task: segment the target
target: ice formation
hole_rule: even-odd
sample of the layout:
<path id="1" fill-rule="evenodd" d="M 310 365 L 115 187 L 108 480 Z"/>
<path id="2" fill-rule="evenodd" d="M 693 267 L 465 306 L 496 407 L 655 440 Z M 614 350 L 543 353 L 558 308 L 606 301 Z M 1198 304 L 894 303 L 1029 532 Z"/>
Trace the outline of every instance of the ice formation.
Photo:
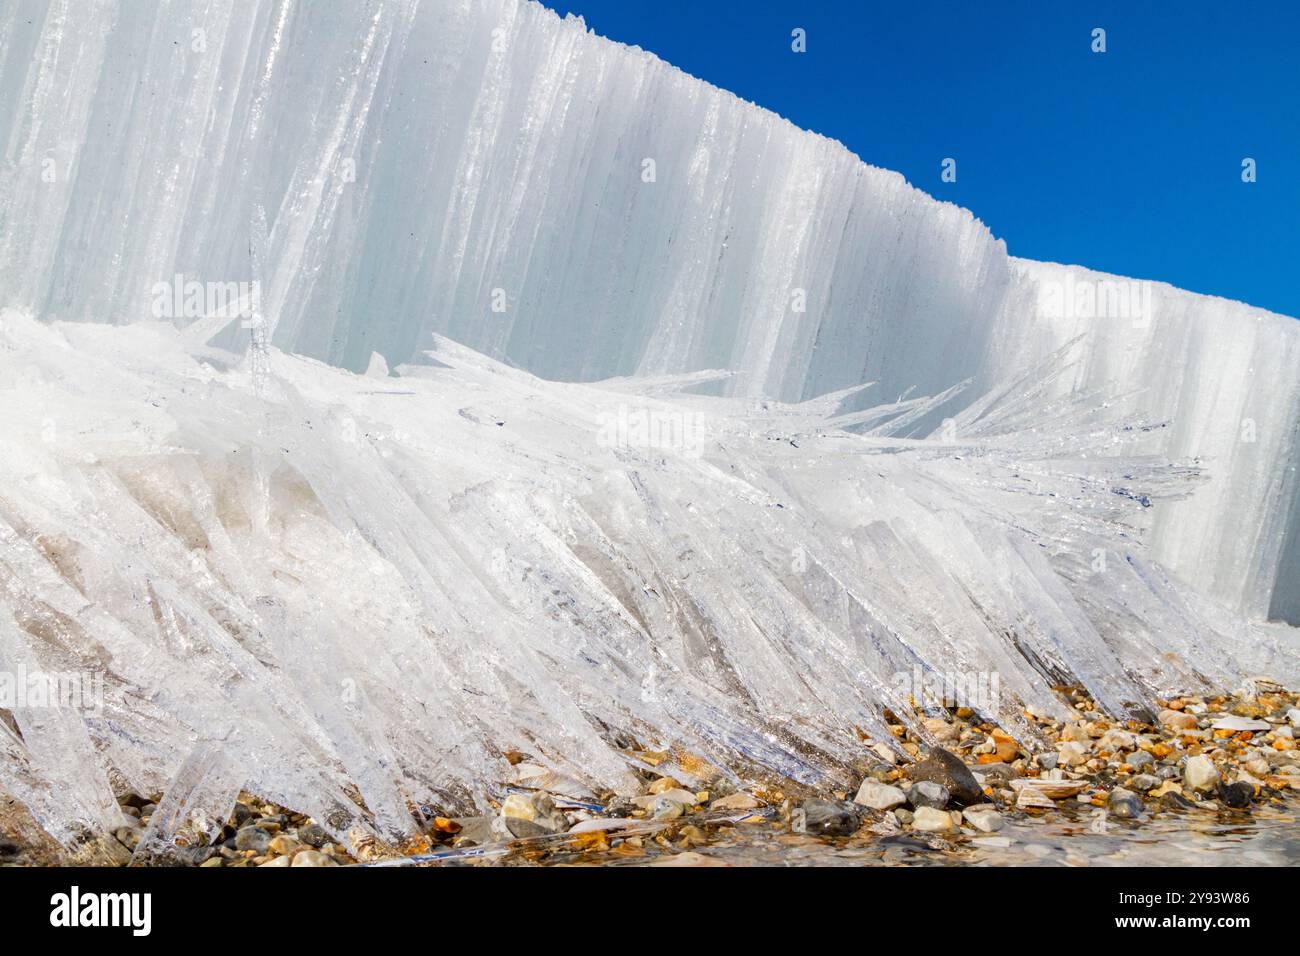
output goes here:
<path id="1" fill-rule="evenodd" d="M 1300 618 L 1300 322 L 1150 282 L 1113 309 L 1114 277 L 1011 258 L 978 220 L 811 133 L 532 3 L 515 0 L 395 0 L 364 5 L 242 0 L 144 5 L 108 0 L 19 0 L 0 15 L 0 387 L 2 391 L 0 663 L 19 669 L 108 672 L 102 713 L 18 707 L 0 725 L 0 783 L 62 839 L 112 822 L 111 786 L 168 787 L 154 842 L 190 816 L 220 815 L 241 785 L 312 814 L 334 830 L 392 836 L 410 827 L 409 801 L 476 801 L 506 770 L 499 750 L 519 746 L 586 786 L 625 783 L 626 761 L 610 742 L 624 732 L 805 778 L 836 773 L 896 694 L 889 678 L 917 667 L 999 674 L 1005 694 L 997 717 L 1014 727 L 1020 704 L 1052 708 L 1051 681 L 1080 680 L 1117 712 L 1167 690 L 1296 673 L 1295 630 L 1266 618 Z M 247 324 L 189 312 L 183 287 L 254 282 L 274 346 L 246 359 Z"/>
<path id="2" fill-rule="evenodd" d="M 1239 685 L 1246 673 L 1296 674 L 1290 627 L 1250 623 L 1169 578 L 1140 542 L 1148 514 L 1193 489 L 1197 470 L 1137 455 L 1108 458 L 1155 424 L 1115 418 L 1089 395 L 1049 401 L 1051 381 L 1070 372 L 1072 348 L 966 407 L 950 440 L 901 438 L 937 401 L 923 398 L 845 414 L 851 391 L 796 403 L 691 394 L 704 375 L 619 379 L 591 384 L 546 382 L 443 340 L 433 365 L 399 367 L 400 376 L 360 375 L 272 351 L 272 387 L 259 389 L 240 362 L 167 325 L 44 324 L 8 311 L 0 347 L 5 386 L 2 522 L 3 658 L 34 673 L 106 672 L 103 709 L 91 714 L 31 707 L 14 710 L 22 737 L 4 733 L 4 785 L 54 829 L 107 820 L 111 780 L 194 795 L 184 806 L 222 812 L 242 786 L 347 829 L 393 836 L 411 825 L 406 803 L 471 799 L 508 771 L 501 748 L 532 751 L 564 777 L 615 788 L 627 783 L 614 732 L 687 748 L 729 767 L 744 759 L 809 781 L 831 774 L 861 748 L 858 730 L 887 741 L 880 708 L 902 705 L 894 676 L 915 670 L 999 675 L 995 718 L 1014 728 L 1023 705 L 1059 709 L 1048 684 L 1079 680 L 1116 713 L 1178 688 Z"/>

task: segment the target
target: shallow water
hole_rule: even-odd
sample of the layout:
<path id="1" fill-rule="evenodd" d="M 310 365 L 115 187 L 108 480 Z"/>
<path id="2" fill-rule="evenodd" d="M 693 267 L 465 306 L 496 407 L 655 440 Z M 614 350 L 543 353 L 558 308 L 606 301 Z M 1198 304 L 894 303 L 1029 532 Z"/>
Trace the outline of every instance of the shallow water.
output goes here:
<path id="1" fill-rule="evenodd" d="M 911 835 L 834 840 L 796 835 L 771 823 L 740 825 L 728 842 L 698 847 L 695 852 L 728 863 L 746 865 L 919 865 L 1160 866 L 1292 866 L 1300 864 L 1300 808 L 1293 804 L 1286 809 L 1262 808 L 1251 815 L 1193 811 L 1177 815 L 1169 812 L 1142 822 L 1103 820 L 1089 808 L 1063 811 L 1050 817 L 1013 819 L 997 834 L 951 841 L 951 848 L 932 848 Z"/>
<path id="2" fill-rule="evenodd" d="M 685 845 L 678 832 L 665 834 L 674 842 L 667 848 L 646 837 L 643 849 L 634 852 L 628 847 L 601 852 L 552 852 L 544 862 L 585 865 L 722 864 L 753 866 L 1143 866 L 1300 866 L 1300 800 L 1291 800 L 1286 807 L 1260 807 L 1250 814 L 1196 810 L 1179 813 L 1165 812 L 1138 822 L 1103 818 L 1094 808 L 1061 804 L 1051 815 L 1007 814 L 1005 827 L 997 834 L 926 840 L 925 835 L 867 836 L 833 839 L 791 833 L 787 825 L 770 820 L 742 823 L 719 830 L 708 828 L 710 841 L 697 845 Z M 544 861 L 530 853 L 488 853 L 494 863 L 514 864 Z"/>

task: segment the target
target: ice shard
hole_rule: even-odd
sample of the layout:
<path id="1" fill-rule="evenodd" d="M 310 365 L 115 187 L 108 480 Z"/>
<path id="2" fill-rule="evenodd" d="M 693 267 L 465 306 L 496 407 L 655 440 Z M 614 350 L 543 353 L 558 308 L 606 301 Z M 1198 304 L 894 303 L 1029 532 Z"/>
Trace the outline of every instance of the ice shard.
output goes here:
<path id="1" fill-rule="evenodd" d="M 113 825 L 112 784 L 175 790 L 162 825 L 209 824 L 240 785 L 305 811 L 350 841 L 400 838 L 415 804 L 480 802 L 511 746 L 590 786 L 623 788 L 629 769 L 615 742 L 623 731 L 808 780 L 833 775 L 901 694 L 895 676 L 951 670 L 998 675 L 1003 693 L 989 715 L 1014 728 L 1020 706 L 1056 707 L 1049 684 L 1077 680 L 1117 713 L 1183 688 L 1233 685 L 1253 671 L 1295 680 L 1296 630 L 1267 618 L 1300 619 L 1300 322 L 1234 302 L 1016 258 L 970 212 L 938 201 L 826 139 L 525 0 L 406 0 L 349 5 L 270 0 L 16 0 L 0 12 L 0 438 L 0 648 L 9 667 L 107 673 L 103 702 L 81 721 L 14 706 L 0 725 L 0 781 L 58 837 Z M 273 340 L 246 356 L 256 314 Z"/>

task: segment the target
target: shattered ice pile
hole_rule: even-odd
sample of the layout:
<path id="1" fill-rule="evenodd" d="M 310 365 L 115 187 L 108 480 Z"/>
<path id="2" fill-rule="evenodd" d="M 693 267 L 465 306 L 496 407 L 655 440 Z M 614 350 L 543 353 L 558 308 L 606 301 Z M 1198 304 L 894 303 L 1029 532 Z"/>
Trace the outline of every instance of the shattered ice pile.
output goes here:
<path id="1" fill-rule="evenodd" d="M 1023 732 L 1022 708 L 1061 709 L 1049 685 L 1078 680 L 1115 713 L 1141 707 L 1154 693 L 1236 684 L 1251 672 L 1293 680 L 1300 671 L 1293 628 L 1250 622 L 1167 575 L 1144 543 L 1152 512 L 1198 488 L 1197 468 L 1125 451 L 1158 423 L 1116 416 L 1092 395 L 1049 399 L 1053 381 L 1072 372 L 1079 342 L 967 403 L 952 427 L 923 440 L 905 436 L 948 394 L 867 406 L 858 388 L 799 403 L 697 394 L 721 373 L 550 383 L 442 339 L 426 363 L 358 374 L 272 350 L 267 379 L 249 377 L 246 359 L 163 322 L 122 326 L 41 322 L 9 309 L 0 333 L 0 659 L 7 671 L 101 674 L 103 706 L 88 710 L 27 705 L 0 714 L 0 785 L 61 840 L 114 823 L 113 787 L 168 792 L 144 845 L 164 844 L 174 828 L 223 818 L 241 788 L 310 814 L 343 839 L 394 838 L 412 829 L 410 805 L 478 803 L 511 770 L 502 752 L 514 747 L 587 786 L 625 789 L 631 781 L 619 737 L 688 749 L 727 766 L 753 764 L 809 781 L 835 777 L 869 738 L 888 742 L 882 708 L 904 714 L 914 672 L 997 674 L 987 716 Z"/>
<path id="2" fill-rule="evenodd" d="M 611 42 L 529 0 L 378 0 L 370 4 L 269 0 L 166 0 L 11 0 L 0 15 L 0 306 L 25 307 L 43 319 L 128 323 L 159 314 L 158 286 L 260 280 L 277 347 L 360 371 L 377 351 L 392 365 L 410 361 L 437 333 L 552 380 L 733 370 L 718 392 L 794 402 L 876 380 L 881 401 L 907 393 L 935 395 L 968 378 L 985 392 L 1086 333 L 1073 373 L 1056 381 L 1053 398 L 1095 389 L 1124 414 L 1170 421 L 1144 438 L 1144 453 L 1201 460 L 1208 472 L 1201 494 L 1157 512 L 1151 543 L 1159 560 L 1201 591 L 1255 619 L 1300 619 L 1300 322 L 1240 304 L 1145 282 L 1140 316 L 1097 307 L 1042 309 L 1045 289 L 1125 282 L 1083 270 L 1016 260 L 970 211 L 933 199 L 894 172 L 869 166 L 837 143 L 684 73 L 646 51 Z M 264 206 L 270 235 L 264 271 L 250 268 L 250 222 Z M 247 337 L 234 323 L 217 342 L 242 349 Z M 876 122 L 870 101 L 860 104 L 863 126 Z"/>

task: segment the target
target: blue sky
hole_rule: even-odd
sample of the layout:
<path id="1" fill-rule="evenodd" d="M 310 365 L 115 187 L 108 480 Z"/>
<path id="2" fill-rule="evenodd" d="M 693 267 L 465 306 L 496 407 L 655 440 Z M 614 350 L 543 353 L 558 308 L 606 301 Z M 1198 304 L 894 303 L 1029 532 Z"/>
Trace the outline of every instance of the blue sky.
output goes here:
<path id="1" fill-rule="evenodd" d="M 1063 0 L 909 0 L 905 2 L 744 0 L 543 0 L 561 13 L 579 13 L 598 34 L 641 46 L 684 70 L 777 112 L 798 125 L 838 139 L 869 163 L 900 171 L 918 188 L 971 209 L 1018 256 L 1085 266 L 1235 299 L 1300 317 L 1300 2 L 1067 2 Z M 807 31 L 807 53 L 791 52 L 791 29 Z M 957 182 L 941 182 L 941 160 L 957 159 Z M 1091 52 L 1093 28 L 1106 29 L 1106 53 Z M 1257 182 L 1242 183 L 1242 159 L 1256 160 Z"/>

